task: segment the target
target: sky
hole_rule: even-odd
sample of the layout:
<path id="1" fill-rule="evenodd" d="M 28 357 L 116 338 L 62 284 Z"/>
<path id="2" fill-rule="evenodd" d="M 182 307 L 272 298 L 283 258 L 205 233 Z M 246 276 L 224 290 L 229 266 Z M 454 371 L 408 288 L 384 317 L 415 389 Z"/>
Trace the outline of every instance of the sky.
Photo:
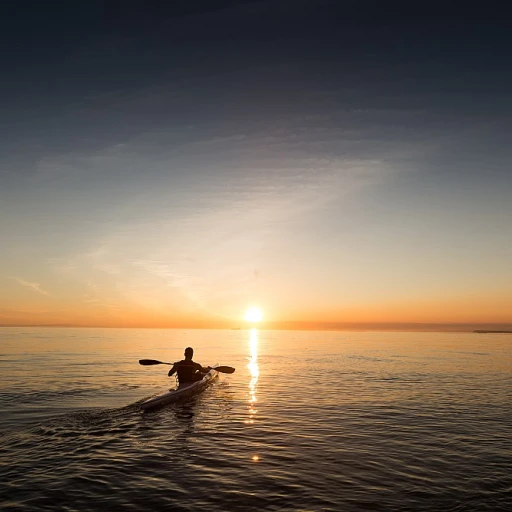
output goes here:
<path id="1" fill-rule="evenodd" d="M 510 63 L 512 36 L 506 18 L 490 4 L 458 7 L 389 2 L 307 0 L 183 1 L 92 1 L 86 2 L 17 2 L 2 8 L 0 40 L 0 324 L 153 327 L 240 327 L 247 307 L 261 307 L 268 327 L 307 328 L 512 325 L 512 70 Z"/>

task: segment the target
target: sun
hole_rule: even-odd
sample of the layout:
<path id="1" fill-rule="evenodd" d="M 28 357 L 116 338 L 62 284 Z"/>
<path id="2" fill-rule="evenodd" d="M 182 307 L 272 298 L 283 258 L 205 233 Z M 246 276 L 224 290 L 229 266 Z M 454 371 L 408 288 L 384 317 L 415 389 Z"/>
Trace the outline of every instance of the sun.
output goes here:
<path id="1" fill-rule="evenodd" d="M 250 307 L 250 309 L 249 307 L 245 313 L 244 318 L 244 319 L 249 322 L 259 322 L 263 319 L 263 314 L 260 308 L 256 307 Z"/>

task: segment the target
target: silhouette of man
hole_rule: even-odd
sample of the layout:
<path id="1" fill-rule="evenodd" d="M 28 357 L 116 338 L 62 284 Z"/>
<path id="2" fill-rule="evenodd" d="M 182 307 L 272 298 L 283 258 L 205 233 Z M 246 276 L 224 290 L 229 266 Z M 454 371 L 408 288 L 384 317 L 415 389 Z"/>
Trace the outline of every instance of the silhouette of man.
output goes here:
<path id="1" fill-rule="evenodd" d="M 184 352 L 185 359 L 174 363 L 174 364 L 168 373 L 169 378 L 177 372 L 178 381 L 180 385 L 186 383 L 195 382 L 200 380 L 203 378 L 204 374 L 210 371 L 211 367 L 203 367 L 198 363 L 194 362 L 192 359 L 194 351 L 192 347 L 187 347 Z"/>

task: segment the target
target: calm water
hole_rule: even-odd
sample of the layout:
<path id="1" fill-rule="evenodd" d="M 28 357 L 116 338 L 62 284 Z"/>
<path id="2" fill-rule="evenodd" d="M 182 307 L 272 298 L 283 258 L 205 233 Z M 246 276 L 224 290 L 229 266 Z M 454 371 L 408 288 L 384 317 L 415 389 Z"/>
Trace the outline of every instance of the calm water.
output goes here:
<path id="1" fill-rule="evenodd" d="M 401 511 L 405 510 L 484 511 L 512 510 L 512 335 L 403 333 L 294 332 L 288 331 L 220 331 L 0 328 L 0 508 L 4 510 L 206 510 Z M 177 361 L 188 344 L 196 348 L 196 360 L 206 365 L 218 363 L 237 367 L 234 375 L 223 375 L 199 397 L 143 414 L 138 407 L 141 401 L 169 387 L 168 366 L 141 367 L 137 360 L 143 358 Z"/>

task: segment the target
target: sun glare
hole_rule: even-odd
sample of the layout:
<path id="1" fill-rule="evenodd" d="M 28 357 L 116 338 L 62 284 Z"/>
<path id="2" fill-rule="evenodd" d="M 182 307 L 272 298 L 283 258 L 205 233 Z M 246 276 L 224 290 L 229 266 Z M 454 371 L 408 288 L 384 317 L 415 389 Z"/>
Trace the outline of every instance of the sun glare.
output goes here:
<path id="1" fill-rule="evenodd" d="M 263 316 L 261 309 L 257 307 L 250 307 L 245 313 L 244 318 L 246 321 L 251 322 L 258 322 L 262 320 Z"/>

